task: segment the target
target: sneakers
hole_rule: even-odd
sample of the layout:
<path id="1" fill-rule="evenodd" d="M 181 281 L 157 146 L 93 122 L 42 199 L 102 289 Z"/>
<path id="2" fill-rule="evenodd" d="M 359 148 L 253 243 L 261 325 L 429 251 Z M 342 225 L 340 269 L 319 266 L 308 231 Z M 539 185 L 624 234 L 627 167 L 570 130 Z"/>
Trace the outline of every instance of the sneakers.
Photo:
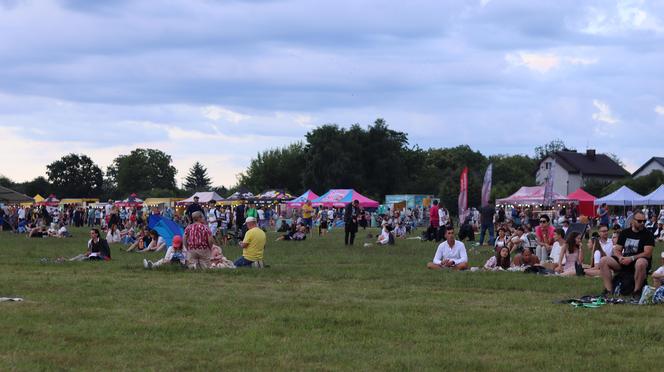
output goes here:
<path id="1" fill-rule="evenodd" d="M 147 260 L 148 259 L 143 259 L 143 265 L 145 269 L 152 269 L 153 265 L 153 263 L 152 262 Z"/>

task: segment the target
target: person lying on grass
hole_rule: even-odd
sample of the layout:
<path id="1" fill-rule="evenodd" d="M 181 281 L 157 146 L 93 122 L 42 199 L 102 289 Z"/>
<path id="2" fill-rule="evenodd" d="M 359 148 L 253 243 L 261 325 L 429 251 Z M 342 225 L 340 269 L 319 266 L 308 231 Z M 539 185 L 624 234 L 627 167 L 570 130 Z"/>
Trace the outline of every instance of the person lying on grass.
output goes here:
<path id="1" fill-rule="evenodd" d="M 578 232 L 572 232 L 566 240 L 559 257 L 558 263 L 556 266 L 555 271 L 562 276 L 572 276 L 576 275 L 576 264 L 582 265 L 583 261 L 583 252 L 581 247 L 582 237 Z"/>
<path id="2" fill-rule="evenodd" d="M 447 269 L 464 270 L 468 268 L 468 258 L 466 249 L 464 243 L 455 239 L 454 228 L 450 226 L 445 228 L 445 236 L 446 240 L 441 243 L 438 247 L 435 255 L 433 261 L 427 264 L 427 268 L 435 270 Z"/>
<path id="3" fill-rule="evenodd" d="M 172 244 L 167 250 L 165 256 L 161 259 L 155 262 L 150 261 L 146 259 L 143 260 L 144 268 L 150 269 L 164 265 L 172 264 L 176 264 L 186 268 L 186 252 L 183 247 L 182 242 L 182 237 L 179 235 L 175 235 L 172 240 Z"/>
<path id="4" fill-rule="evenodd" d="M 529 266 L 533 266 L 540 265 L 540 261 L 538 257 L 534 255 L 529 247 L 524 247 L 521 254 L 517 254 L 514 258 L 513 265 L 517 267 Z"/>
<path id="5" fill-rule="evenodd" d="M 484 269 L 494 271 L 506 270 L 510 268 L 511 264 L 510 252 L 508 246 L 502 246 L 496 254 L 488 259 L 484 266 Z"/>
<path id="6" fill-rule="evenodd" d="M 99 230 L 95 228 L 90 230 L 90 239 L 87 244 L 87 251 L 84 253 L 70 259 L 70 261 L 97 260 L 103 260 L 107 261 L 111 259 L 111 255 L 109 245 L 105 239 L 101 238 Z"/>
<path id="7" fill-rule="evenodd" d="M 299 241 L 306 240 L 307 230 L 306 226 L 302 225 L 293 225 L 287 233 L 283 235 L 278 237 L 275 241 L 285 240 L 288 241 Z"/>

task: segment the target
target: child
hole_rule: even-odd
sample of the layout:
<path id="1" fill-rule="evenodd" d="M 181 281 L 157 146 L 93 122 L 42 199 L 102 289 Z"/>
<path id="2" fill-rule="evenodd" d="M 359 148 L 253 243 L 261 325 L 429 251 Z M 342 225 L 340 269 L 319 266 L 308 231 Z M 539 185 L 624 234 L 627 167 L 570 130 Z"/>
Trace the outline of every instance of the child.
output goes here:
<path id="1" fill-rule="evenodd" d="M 221 247 L 217 246 L 218 245 L 213 245 L 211 253 L 211 264 L 210 268 L 216 269 L 229 268 L 236 268 L 233 262 L 226 258 L 223 254 Z"/>
<path id="2" fill-rule="evenodd" d="M 583 260 L 583 255 L 581 245 L 582 236 L 577 232 L 572 232 L 565 242 L 565 244 L 559 257 L 559 262 L 556 267 L 556 272 L 561 275 L 566 276 L 571 276 L 576 275 L 576 264 L 582 264 Z"/>
<path id="3" fill-rule="evenodd" d="M 179 235 L 175 235 L 173 238 L 172 245 L 168 248 L 164 258 L 159 260 L 154 263 L 148 260 L 144 259 L 143 262 L 144 268 L 149 269 L 156 267 L 166 264 L 178 264 L 184 267 L 186 263 L 186 252 L 183 248 L 182 243 L 182 237 Z"/>
<path id="4" fill-rule="evenodd" d="M 499 250 L 494 256 L 490 257 L 484 265 L 484 269 L 494 271 L 505 270 L 509 269 L 511 265 L 510 252 L 509 248 L 506 246 L 502 246 Z"/>

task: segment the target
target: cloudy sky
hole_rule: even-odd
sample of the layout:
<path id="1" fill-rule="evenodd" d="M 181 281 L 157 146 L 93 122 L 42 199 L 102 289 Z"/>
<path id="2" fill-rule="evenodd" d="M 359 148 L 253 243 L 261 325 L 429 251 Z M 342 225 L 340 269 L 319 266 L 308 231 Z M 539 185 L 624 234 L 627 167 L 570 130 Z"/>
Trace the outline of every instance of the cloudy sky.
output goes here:
<path id="1" fill-rule="evenodd" d="M 89 154 L 104 170 L 116 156 L 138 147 L 160 148 L 173 156 L 180 182 L 197 159 L 207 166 L 215 184 L 230 186 L 258 151 L 301 140 L 306 132 L 324 123 L 369 125 L 380 116 L 393 128 L 408 133 L 411 143 L 426 148 L 468 144 L 486 154 L 505 153 L 533 154 L 533 147 L 558 137 L 581 151 L 589 147 L 619 155 L 632 171 L 652 156 L 664 156 L 664 1 L 492 0 L 450 1 L 189 0 L 154 1 L 148 0 L 0 0 L 0 173 L 20 182 L 45 174 L 45 165 L 70 152 Z"/>

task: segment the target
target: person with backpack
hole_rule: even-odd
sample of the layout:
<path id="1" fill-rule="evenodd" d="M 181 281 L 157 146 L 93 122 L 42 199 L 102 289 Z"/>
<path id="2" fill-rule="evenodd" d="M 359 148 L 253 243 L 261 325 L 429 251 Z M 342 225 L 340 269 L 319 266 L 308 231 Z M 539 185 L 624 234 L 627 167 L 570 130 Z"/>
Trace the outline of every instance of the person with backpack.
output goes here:
<path id="1" fill-rule="evenodd" d="M 630 227 L 621 231 L 613 250 L 613 255 L 604 257 L 600 261 L 600 270 L 604 285 L 604 295 L 613 294 L 616 286 L 620 284 L 620 294 L 627 294 L 632 293 L 633 297 L 640 298 L 642 289 L 646 281 L 646 277 L 651 267 L 652 254 L 655 243 L 653 234 L 645 228 L 646 217 L 642 211 L 636 211 L 630 223 Z M 614 272 L 617 278 L 614 284 Z"/>

